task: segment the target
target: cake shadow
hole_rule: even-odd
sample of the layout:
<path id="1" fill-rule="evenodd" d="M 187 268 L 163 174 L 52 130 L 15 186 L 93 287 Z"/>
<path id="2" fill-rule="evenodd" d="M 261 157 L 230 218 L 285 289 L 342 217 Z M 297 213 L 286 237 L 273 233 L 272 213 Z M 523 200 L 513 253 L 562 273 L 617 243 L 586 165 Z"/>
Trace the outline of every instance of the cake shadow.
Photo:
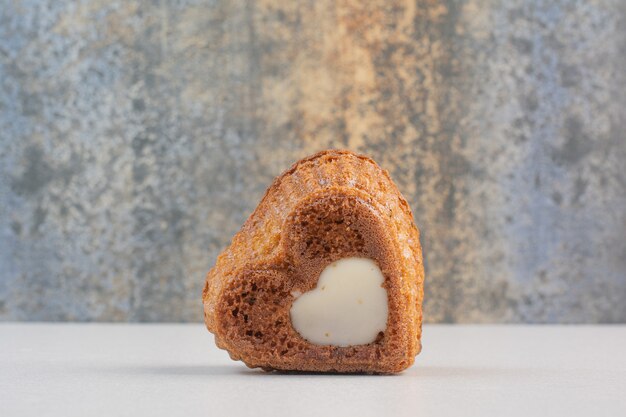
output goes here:
<path id="1" fill-rule="evenodd" d="M 292 378 L 305 376 L 308 377 L 329 377 L 327 376 L 337 377 L 393 377 L 401 374 L 361 372 L 340 372 L 332 371 L 328 372 L 310 371 L 301 371 L 293 370 L 295 371 L 277 370 L 265 371 L 259 368 L 252 369 L 248 368 L 241 368 L 238 373 L 241 375 L 268 377 L 290 377 Z"/>

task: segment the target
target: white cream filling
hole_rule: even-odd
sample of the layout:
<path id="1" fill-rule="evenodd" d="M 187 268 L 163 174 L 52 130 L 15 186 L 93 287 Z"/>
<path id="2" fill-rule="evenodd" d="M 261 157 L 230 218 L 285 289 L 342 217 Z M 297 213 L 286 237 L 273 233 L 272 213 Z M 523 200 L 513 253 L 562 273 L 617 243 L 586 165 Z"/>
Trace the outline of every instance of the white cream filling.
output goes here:
<path id="1" fill-rule="evenodd" d="M 382 286 L 384 278 L 379 268 L 373 260 L 365 258 L 345 258 L 328 265 L 320 275 L 316 288 L 297 297 L 290 310 L 291 321 L 294 328 L 302 337 L 314 344 L 344 346 L 367 344 L 376 340 L 378 333 L 386 329 L 388 310 L 387 291 Z"/>

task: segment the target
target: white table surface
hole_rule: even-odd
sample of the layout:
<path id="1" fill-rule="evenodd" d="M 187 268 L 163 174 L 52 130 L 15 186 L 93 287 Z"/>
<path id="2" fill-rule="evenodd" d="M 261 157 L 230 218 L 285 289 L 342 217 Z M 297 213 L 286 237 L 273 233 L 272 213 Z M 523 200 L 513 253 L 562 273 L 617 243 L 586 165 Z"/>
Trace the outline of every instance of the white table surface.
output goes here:
<path id="1" fill-rule="evenodd" d="M 226 352 L 216 349 L 211 335 L 200 325 L 40 324 L 0 324 L 0 416 L 235 416 L 406 416 L 626 416 L 626 326 L 424 326 L 423 351 L 412 368 L 397 376 L 281 374 L 250 370 L 241 363 L 231 361 Z"/>

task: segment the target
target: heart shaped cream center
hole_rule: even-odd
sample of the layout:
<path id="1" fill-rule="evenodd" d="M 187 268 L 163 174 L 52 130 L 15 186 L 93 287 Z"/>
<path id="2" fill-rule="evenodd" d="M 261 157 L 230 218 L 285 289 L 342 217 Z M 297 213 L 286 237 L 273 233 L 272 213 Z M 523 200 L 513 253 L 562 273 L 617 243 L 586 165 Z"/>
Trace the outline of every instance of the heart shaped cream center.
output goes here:
<path id="1" fill-rule="evenodd" d="M 313 344 L 322 345 L 348 346 L 366 344 L 375 341 L 379 333 L 385 331 L 387 322 L 388 312 L 387 292 L 382 286 L 384 279 L 382 272 L 373 260 L 365 258 L 345 258 L 328 265 L 320 275 L 316 288 L 299 296 L 293 303 L 290 312 L 292 325 L 299 334 Z"/>

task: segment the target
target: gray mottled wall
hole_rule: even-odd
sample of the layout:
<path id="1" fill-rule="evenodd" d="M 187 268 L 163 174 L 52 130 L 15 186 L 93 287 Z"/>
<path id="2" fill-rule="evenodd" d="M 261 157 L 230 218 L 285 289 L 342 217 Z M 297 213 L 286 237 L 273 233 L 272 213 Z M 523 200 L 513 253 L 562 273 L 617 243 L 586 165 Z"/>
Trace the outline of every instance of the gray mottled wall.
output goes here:
<path id="1" fill-rule="evenodd" d="M 205 272 L 254 207 L 272 178 L 299 158 L 326 147 L 343 147 L 369 154 L 389 170 L 411 204 L 423 235 L 427 275 L 425 313 L 428 322 L 625 322 L 626 313 L 626 2 L 618 0 L 413 1 L 200 1 L 0 0 L 0 320 L 201 321 L 200 294 Z"/>

